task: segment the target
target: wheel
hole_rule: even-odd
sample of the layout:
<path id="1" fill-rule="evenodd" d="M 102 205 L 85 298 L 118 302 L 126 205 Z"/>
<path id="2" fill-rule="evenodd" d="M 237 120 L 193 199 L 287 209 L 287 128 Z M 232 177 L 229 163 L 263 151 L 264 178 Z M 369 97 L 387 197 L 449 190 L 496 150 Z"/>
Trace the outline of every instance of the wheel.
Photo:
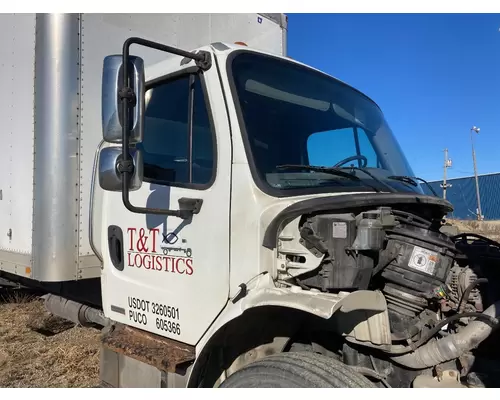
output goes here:
<path id="1" fill-rule="evenodd" d="M 224 388 L 377 388 L 372 382 L 339 361 L 319 354 L 306 352 L 298 353 L 281 353 L 263 358 L 244 367 L 228 377 L 219 387 Z"/>

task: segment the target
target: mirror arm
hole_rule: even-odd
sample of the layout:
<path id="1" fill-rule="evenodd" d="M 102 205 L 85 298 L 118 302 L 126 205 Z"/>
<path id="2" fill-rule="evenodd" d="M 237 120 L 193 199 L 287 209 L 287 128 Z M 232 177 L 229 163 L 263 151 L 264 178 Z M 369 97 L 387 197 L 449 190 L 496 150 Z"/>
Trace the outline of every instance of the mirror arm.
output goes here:
<path id="1" fill-rule="evenodd" d="M 136 37 L 131 37 L 124 42 L 123 49 L 123 62 L 124 82 L 127 78 L 126 74 L 128 66 L 125 62 L 128 58 L 130 45 L 135 44 L 165 52 L 171 54 L 180 56 L 194 60 L 197 66 L 201 69 L 205 71 L 210 69 L 212 65 L 211 54 L 205 51 L 201 51 L 197 53 L 189 52 L 159 43 Z"/>
<path id="2" fill-rule="evenodd" d="M 192 53 L 140 38 L 133 37 L 126 40 L 123 46 L 122 60 L 123 76 L 122 86 L 119 90 L 118 94 L 121 102 L 123 116 L 122 135 L 122 158 L 118 162 L 116 167 L 118 172 L 122 174 L 122 199 L 123 203 L 128 210 L 135 213 L 172 216 L 184 219 L 190 219 L 194 214 L 198 214 L 201 208 L 202 203 L 202 199 L 195 199 L 183 198 L 179 199 L 179 209 L 175 210 L 141 207 L 137 207 L 131 204 L 129 196 L 129 184 L 134 172 L 134 168 L 133 161 L 129 152 L 129 136 L 130 130 L 129 111 L 135 106 L 137 99 L 133 89 L 129 85 L 128 67 L 129 59 L 129 49 L 132 44 L 136 44 L 166 52 L 172 54 L 181 56 L 195 60 L 197 66 L 203 70 L 207 70 L 212 66 L 210 53 L 206 52 Z"/>

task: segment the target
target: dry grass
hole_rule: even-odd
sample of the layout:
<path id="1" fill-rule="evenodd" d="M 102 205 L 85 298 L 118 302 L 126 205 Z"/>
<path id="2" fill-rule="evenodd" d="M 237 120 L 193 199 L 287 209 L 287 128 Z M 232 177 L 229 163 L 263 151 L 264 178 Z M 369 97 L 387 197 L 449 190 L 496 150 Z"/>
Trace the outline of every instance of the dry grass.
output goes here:
<path id="1" fill-rule="evenodd" d="M 26 295 L 18 291 L 14 294 L 0 295 L 0 387 L 93 387 L 99 383 L 99 331 L 91 328 L 85 328 L 71 324 L 64 320 L 50 315 L 45 309 L 42 301 L 33 296 Z"/>
<path id="2" fill-rule="evenodd" d="M 462 233 L 470 232 L 482 235 L 487 237 L 493 240 L 500 241 L 500 221 L 487 221 L 465 220 L 449 220 L 447 221 L 456 226 L 460 231 Z"/>

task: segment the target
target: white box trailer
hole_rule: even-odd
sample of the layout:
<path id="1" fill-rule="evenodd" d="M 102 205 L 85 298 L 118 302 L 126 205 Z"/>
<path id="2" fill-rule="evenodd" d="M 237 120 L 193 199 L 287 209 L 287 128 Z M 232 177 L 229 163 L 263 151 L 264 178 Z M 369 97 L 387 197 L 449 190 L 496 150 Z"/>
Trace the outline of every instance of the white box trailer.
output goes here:
<path id="1" fill-rule="evenodd" d="M 286 54 L 286 17 L 281 14 L 0 14 L 0 59 L 0 84 L 4 94 L 0 101 L 0 119 L 4 122 L 1 134 L 4 151 L 0 161 L 0 275 L 32 285 L 37 283 L 61 289 L 63 284 L 69 285 L 75 297 L 82 282 L 99 281 L 101 263 L 93 250 L 91 235 L 92 195 L 91 191 L 95 154 L 102 137 L 101 118 L 101 87 L 103 58 L 109 54 L 120 53 L 124 42 L 129 37 L 136 36 L 178 47 L 189 49 L 215 42 L 243 42 L 255 48 L 282 55 Z M 137 53 L 151 65 L 165 58 L 166 53 L 138 49 Z M 94 293 L 100 298 L 98 286 Z"/>

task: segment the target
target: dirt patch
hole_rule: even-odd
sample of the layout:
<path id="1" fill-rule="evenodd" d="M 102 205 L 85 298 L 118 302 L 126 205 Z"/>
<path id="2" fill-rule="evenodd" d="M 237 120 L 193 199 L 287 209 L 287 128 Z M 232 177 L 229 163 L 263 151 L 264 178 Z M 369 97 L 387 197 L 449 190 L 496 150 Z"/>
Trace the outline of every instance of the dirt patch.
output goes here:
<path id="1" fill-rule="evenodd" d="M 0 387 L 93 387 L 99 384 L 99 331 L 92 328 L 83 328 L 51 315 L 45 309 L 42 301 L 34 297 L 19 299 L 7 298 L 0 298 Z"/>

